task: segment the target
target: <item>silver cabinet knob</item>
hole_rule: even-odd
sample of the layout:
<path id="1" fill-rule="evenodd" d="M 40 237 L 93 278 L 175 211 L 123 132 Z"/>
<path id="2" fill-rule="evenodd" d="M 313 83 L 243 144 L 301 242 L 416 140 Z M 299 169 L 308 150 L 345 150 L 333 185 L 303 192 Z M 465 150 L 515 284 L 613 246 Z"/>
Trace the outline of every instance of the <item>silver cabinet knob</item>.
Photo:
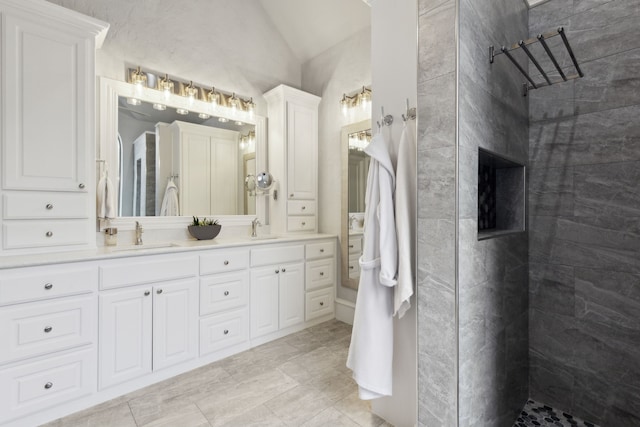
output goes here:
<path id="1" fill-rule="evenodd" d="M 224 263 L 225 267 L 227 265 L 229 265 L 229 261 L 227 260 L 225 260 Z"/>
<path id="2" fill-rule="evenodd" d="M 229 295 L 229 291 L 225 291 L 224 294 L 224 296 L 228 296 Z"/>
<path id="3" fill-rule="evenodd" d="M 306 225 L 306 222 L 303 222 L 301 223 L 303 227 L 304 226 Z"/>
<path id="4" fill-rule="evenodd" d="M 53 387 L 53 383 L 51 382 L 47 382 L 44 386 L 45 389 L 51 389 Z"/>
<path id="5" fill-rule="evenodd" d="M 163 291 L 161 288 L 159 289 L 157 289 L 156 293 L 159 294 L 161 294 Z"/>
<path id="6" fill-rule="evenodd" d="M 324 249 L 320 249 L 320 253 L 324 253 Z"/>
<path id="7" fill-rule="evenodd" d="M 286 270 L 285 268 L 282 268 L 282 271 L 283 273 L 287 271 Z"/>
<path id="8" fill-rule="evenodd" d="M 85 184 L 84 183 L 80 183 L 78 187 L 81 189 L 84 189 L 85 188 Z"/>
<path id="9" fill-rule="evenodd" d="M 49 210 L 53 209 L 53 204 L 50 203 L 46 205 L 46 209 Z"/>
<path id="10" fill-rule="evenodd" d="M 224 335 L 227 335 L 229 332 L 230 331 L 226 329 L 223 331 Z"/>
<path id="11" fill-rule="evenodd" d="M 325 303 L 321 301 L 319 304 L 321 306 L 325 305 L 323 304 Z"/>
<path id="12" fill-rule="evenodd" d="M 306 208 L 306 206 L 302 206 L 301 209 L 301 210 L 305 210 Z"/>
<path id="13" fill-rule="evenodd" d="M 275 270 L 275 272 L 277 275 L 280 271 L 281 270 Z"/>
<path id="14" fill-rule="evenodd" d="M 145 296 L 149 296 L 150 295 L 150 291 L 148 290 L 147 289 L 144 293 Z"/>
<path id="15" fill-rule="evenodd" d="M 354 248 L 354 245 L 349 245 L 349 248 Z"/>
<path id="16" fill-rule="evenodd" d="M 320 276 L 324 276 L 324 272 L 320 272 Z"/>
<path id="17" fill-rule="evenodd" d="M 353 266 L 349 266 L 349 269 L 353 269 L 356 267 Z"/>
<path id="18" fill-rule="evenodd" d="M 51 237 L 53 236 L 53 232 L 49 231 L 47 231 L 45 235 L 47 236 L 45 237 Z"/>
<path id="19" fill-rule="evenodd" d="M 52 327 L 51 326 L 47 326 L 44 328 L 44 332 L 46 333 L 50 333 L 52 331 Z"/>
<path id="20" fill-rule="evenodd" d="M 294 196 L 294 194 L 292 193 L 288 196 L 291 198 L 295 197 Z"/>
<path id="21" fill-rule="evenodd" d="M 44 289 L 47 290 L 49 290 L 53 288 L 53 284 L 51 283 L 47 283 L 44 285 Z"/>

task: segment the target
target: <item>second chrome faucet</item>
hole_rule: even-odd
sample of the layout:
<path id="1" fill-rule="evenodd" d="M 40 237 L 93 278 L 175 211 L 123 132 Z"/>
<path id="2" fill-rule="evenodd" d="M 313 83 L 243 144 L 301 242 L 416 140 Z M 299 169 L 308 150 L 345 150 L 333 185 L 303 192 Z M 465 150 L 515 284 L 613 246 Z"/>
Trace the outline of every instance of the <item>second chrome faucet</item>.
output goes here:
<path id="1" fill-rule="evenodd" d="M 135 232 L 136 241 L 135 239 L 135 245 L 142 245 L 143 243 L 142 236 L 142 232 L 143 234 L 144 230 L 141 225 L 138 221 L 136 221 Z"/>

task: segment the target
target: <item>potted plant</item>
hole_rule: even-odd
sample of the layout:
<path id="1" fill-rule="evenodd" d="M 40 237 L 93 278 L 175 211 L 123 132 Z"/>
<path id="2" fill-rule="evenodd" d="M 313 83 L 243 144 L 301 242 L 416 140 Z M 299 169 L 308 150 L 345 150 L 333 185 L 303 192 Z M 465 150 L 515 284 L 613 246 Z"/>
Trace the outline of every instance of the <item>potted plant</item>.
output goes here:
<path id="1" fill-rule="evenodd" d="M 221 230 L 221 226 L 217 220 L 210 219 L 204 218 L 201 219 L 195 216 L 193 216 L 192 224 L 188 226 L 188 230 L 192 237 L 196 238 L 198 240 L 210 240 L 214 238 L 219 234 Z"/>

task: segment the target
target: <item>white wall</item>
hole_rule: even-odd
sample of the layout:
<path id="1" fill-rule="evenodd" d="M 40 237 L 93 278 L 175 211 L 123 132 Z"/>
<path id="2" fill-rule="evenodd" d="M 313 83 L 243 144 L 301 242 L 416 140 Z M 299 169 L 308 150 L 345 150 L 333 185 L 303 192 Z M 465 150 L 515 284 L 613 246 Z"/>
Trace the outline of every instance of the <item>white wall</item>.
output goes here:
<path id="1" fill-rule="evenodd" d="M 372 46 L 376 47 L 372 51 L 373 121 L 379 120 L 381 107 L 384 106 L 385 114 L 393 114 L 394 122 L 391 129 L 394 141 L 398 143 L 402 127 L 401 114 L 405 112 L 407 97 L 412 108 L 417 105 L 417 0 L 398 0 L 393 2 L 382 0 L 372 0 Z M 417 358 L 416 319 L 416 298 L 414 294 L 411 310 L 400 320 L 394 322 L 394 348 L 393 397 L 378 399 L 372 402 L 373 411 L 394 425 L 400 427 L 407 427 L 415 425 L 417 420 Z M 415 121 L 409 124 L 415 126 Z"/>
<path id="2" fill-rule="evenodd" d="M 302 89 L 323 98 L 319 106 L 319 135 L 318 158 L 319 184 L 318 206 L 319 220 L 319 232 L 340 235 L 341 217 L 341 131 L 343 126 L 371 118 L 371 110 L 357 109 L 345 117 L 342 112 L 339 102 L 344 92 L 348 94 L 371 84 L 371 29 L 367 28 L 305 63 L 302 68 Z M 356 292 L 352 289 L 339 286 L 337 296 L 355 303 Z"/>
<path id="3" fill-rule="evenodd" d="M 97 53 L 97 74 L 119 80 L 124 80 L 126 68 L 139 65 L 147 70 L 167 73 L 181 79 L 190 79 L 203 85 L 214 85 L 222 91 L 234 91 L 244 97 L 252 96 L 257 103 L 256 112 L 266 116 L 266 107 L 261 94 L 282 83 L 299 88 L 301 84 L 301 65 L 258 2 L 214 0 L 189 0 L 187 7 L 185 2 L 168 0 L 48 0 L 52 2 L 110 23 L 110 28 L 103 46 Z"/>

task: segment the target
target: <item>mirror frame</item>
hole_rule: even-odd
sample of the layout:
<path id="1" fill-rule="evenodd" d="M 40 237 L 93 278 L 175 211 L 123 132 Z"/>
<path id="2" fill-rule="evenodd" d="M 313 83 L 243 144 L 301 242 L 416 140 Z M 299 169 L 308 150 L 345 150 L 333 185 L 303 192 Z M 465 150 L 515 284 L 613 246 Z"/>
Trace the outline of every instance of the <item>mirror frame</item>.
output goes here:
<path id="1" fill-rule="evenodd" d="M 340 240 L 341 250 L 341 286 L 358 290 L 359 280 L 349 278 L 349 250 L 348 246 L 349 234 L 349 221 L 348 216 L 349 212 L 348 195 L 348 186 L 349 148 L 349 135 L 355 133 L 371 129 L 371 120 L 365 120 L 344 126 L 341 131 L 341 147 L 340 145 L 342 163 L 341 202 L 341 236 Z"/>
<path id="2" fill-rule="evenodd" d="M 172 108 L 184 108 L 194 112 L 204 112 L 218 117 L 222 116 L 234 120 L 239 120 L 255 126 L 256 136 L 256 173 L 267 170 L 267 121 L 266 117 L 242 111 L 237 111 L 233 114 L 225 107 L 213 106 L 209 103 L 199 100 L 190 101 L 185 97 L 175 94 L 171 94 L 167 97 L 160 91 L 150 88 L 139 88 L 132 84 L 103 77 L 99 77 L 98 112 L 98 134 L 95 160 L 105 160 L 109 165 L 118 163 L 116 151 L 109 148 L 117 140 L 118 130 L 118 96 L 134 97 L 144 102 L 152 103 L 156 102 L 164 104 Z M 139 217 L 117 217 L 108 221 L 104 220 L 98 220 L 98 232 L 107 227 L 117 227 L 123 230 L 135 229 L 135 220 L 144 219 L 145 227 L 153 229 L 182 228 L 192 220 L 192 216 L 175 216 L 169 217 L 149 216 Z M 211 215 L 227 226 L 235 226 L 250 225 L 252 220 L 257 217 L 264 224 L 268 224 L 268 197 L 258 197 L 256 201 L 256 215 Z M 99 163 L 96 161 L 96 175 L 99 175 Z"/>

